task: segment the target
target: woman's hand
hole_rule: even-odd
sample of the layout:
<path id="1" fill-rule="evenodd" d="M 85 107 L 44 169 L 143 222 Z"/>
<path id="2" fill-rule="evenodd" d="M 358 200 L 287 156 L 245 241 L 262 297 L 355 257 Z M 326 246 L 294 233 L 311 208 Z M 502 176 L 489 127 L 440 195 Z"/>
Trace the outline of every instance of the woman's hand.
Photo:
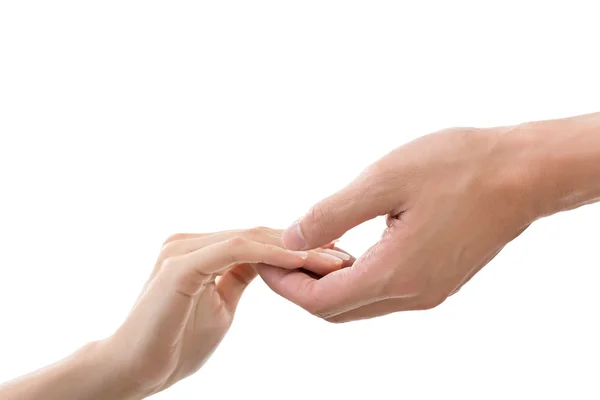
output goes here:
<path id="1" fill-rule="evenodd" d="M 265 228 L 257 228 L 243 231 L 231 231 L 209 234 L 176 234 L 165 242 L 155 267 L 138 300 L 123 325 L 110 337 L 85 347 L 70 357 L 42 371 L 9 383 L 0 389 L 0 398 L 26 400 L 43 398 L 50 400 L 91 399 L 141 399 L 163 390 L 197 371 L 207 360 L 223 338 L 231 324 L 236 307 L 244 290 L 256 275 L 254 265 L 265 264 L 287 269 L 303 268 L 317 275 L 324 275 L 352 263 L 354 259 L 330 246 L 312 251 L 289 251 L 282 247 L 282 231 Z"/>
<path id="2" fill-rule="evenodd" d="M 345 261 L 351 262 L 349 255 L 331 249 L 303 252 L 285 250 L 282 246 L 282 231 L 265 228 L 257 228 L 245 231 L 230 231 L 211 234 L 184 234 L 174 235 L 165 242 L 155 267 L 144 290 L 128 318 L 119 330 L 102 345 L 121 367 L 121 372 L 145 395 L 161 391 L 197 371 L 206 361 L 218 345 L 230 327 L 237 305 L 244 290 L 256 275 L 253 264 L 266 264 L 288 269 L 297 269 L 302 267 L 320 275 L 326 274 L 342 267 Z"/>

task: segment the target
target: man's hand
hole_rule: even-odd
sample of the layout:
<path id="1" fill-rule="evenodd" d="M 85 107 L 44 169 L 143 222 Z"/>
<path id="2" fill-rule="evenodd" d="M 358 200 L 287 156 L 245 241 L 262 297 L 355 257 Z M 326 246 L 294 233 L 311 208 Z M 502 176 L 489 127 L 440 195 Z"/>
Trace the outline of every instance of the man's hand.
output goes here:
<path id="1" fill-rule="evenodd" d="M 311 312 L 335 323 L 373 317 L 398 311 L 427 309 L 437 306 L 462 286 L 537 218 L 594 201 L 600 196 L 600 153 L 599 114 L 576 118 L 489 129 L 457 128 L 443 131 L 420 138 L 397 149 L 370 166 L 350 185 L 315 205 L 307 214 L 284 233 L 284 244 L 291 249 L 311 249 L 332 241 L 359 224 L 378 216 L 387 215 L 387 227 L 381 239 L 349 268 L 344 268 L 317 280 L 303 272 L 263 266 L 259 270 L 260 275 L 274 291 Z"/>

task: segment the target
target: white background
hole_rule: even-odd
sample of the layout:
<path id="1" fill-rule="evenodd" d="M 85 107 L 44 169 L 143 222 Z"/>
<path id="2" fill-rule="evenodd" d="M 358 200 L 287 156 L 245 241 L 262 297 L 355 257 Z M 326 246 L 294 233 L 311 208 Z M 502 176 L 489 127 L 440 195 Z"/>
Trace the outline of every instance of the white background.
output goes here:
<path id="1" fill-rule="evenodd" d="M 572 115 L 600 110 L 599 24 L 593 3 L 562 2 L 560 7 L 543 2 L 387 1 L 102 1 L 1 1 L 0 12 L 0 382 L 64 357 L 85 343 L 109 335 L 126 316 L 154 262 L 163 239 L 178 231 L 210 231 L 258 225 L 284 227 L 319 199 L 343 186 L 368 164 L 399 145 L 428 132 L 459 125 L 488 126 Z M 160 399 L 306 399 L 400 398 L 404 399 L 559 398 L 599 399 L 600 338 L 599 206 L 590 206 L 536 223 L 455 296 L 433 311 L 401 314 L 339 326 L 325 323 L 273 294 L 259 280 L 247 291 L 229 336 L 200 373 L 155 398 Z M 376 240 L 384 224 L 376 220 L 347 235 L 341 244 L 357 255 Z"/>

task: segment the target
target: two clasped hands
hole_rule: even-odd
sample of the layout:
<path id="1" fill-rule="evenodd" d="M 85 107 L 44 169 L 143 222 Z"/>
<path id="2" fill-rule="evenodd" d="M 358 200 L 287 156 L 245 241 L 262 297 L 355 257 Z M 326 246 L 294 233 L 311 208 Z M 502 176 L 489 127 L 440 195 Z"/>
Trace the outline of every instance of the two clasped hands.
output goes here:
<path id="1" fill-rule="evenodd" d="M 345 188 L 313 206 L 310 211 L 285 231 L 263 228 L 207 234 L 179 234 L 167 239 L 144 289 L 124 324 L 110 337 L 88 345 L 66 359 L 37 373 L 9 383 L 0 389 L 2 399 L 140 399 L 163 390 L 200 369 L 227 332 L 244 289 L 258 274 L 274 292 L 330 322 L 342 322 L 374 317 L 399 311 L 428 309 L 438 305 L 461 288 L 507 244 L 539 218 L 600 200 L 600 113 L 559 120 L 534 122 L 513 126 L 481 129 L 453 128 L 425 136 L 398 148 L 374 163 Z M 387 216 L 387 226 L 380 240 L 357 260 L 335 246 L 335 240 L 352 228 L 377 216 Z"/>

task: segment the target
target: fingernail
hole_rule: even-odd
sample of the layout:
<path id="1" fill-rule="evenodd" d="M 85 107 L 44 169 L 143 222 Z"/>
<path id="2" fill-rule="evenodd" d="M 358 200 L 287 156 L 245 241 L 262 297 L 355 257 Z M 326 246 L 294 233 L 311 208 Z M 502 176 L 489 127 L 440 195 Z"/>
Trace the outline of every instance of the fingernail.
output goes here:
<path id="1" fill-rule="evenodd" d="M 303 234 L 301 229 L 299 221 L 295 221 L 289 228 L 287 228 L 283 235 L 283 242 L 285 246 L 289 249 L 298 250 L 302 250 L 306 248 L 306 242 Z"/>
<path id="2" fill-rule="evenodd" d="M 321 252 L 327 253 L 332 255 L 336 257 L 345 261 L 346 261 L 350 260 L 351 256 L 343 252 L 332 249 L 322 249 Z"/>
<path id="3" fill-rule="evenodd" d="M 308 257 L 308 253 L 304 251 L 290 251 L 290 253 L 298 255 L 298 256 L 304 260 L 306 260 Z"/>
<path id="4" fill-rule="evenodd" d="M 342 259 L 331 254 L 330 254 L 323 252 L 316 252 L 320 257 L 328 261 L 328 262 L 332 262 L 336 264 L 342 264 L 343 262 L 343 260 Z"/>

